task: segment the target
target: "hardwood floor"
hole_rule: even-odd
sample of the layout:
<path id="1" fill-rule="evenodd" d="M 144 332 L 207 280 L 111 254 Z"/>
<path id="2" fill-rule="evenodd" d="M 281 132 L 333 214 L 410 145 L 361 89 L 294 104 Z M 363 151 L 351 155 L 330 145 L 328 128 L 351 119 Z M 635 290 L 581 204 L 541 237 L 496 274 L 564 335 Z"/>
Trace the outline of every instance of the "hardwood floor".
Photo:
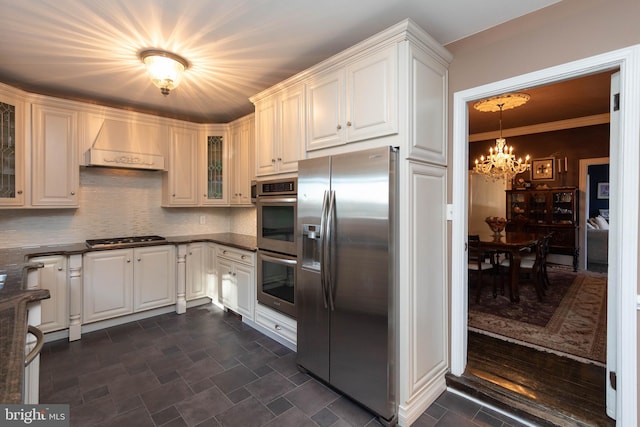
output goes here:
<path id="1" fill-rule="evenodd" d="M 502 409 L 507 410 L 536 424 L 551 426 L 615 426 L 615 421 L 605 415 L 605 368 L 590 364 L 581 363 L 574 360 L 522 346 L 477 333 L 469 332 L 467 369 L 462 377 L 448 375 L 447 382 L 449 386 Z"/>

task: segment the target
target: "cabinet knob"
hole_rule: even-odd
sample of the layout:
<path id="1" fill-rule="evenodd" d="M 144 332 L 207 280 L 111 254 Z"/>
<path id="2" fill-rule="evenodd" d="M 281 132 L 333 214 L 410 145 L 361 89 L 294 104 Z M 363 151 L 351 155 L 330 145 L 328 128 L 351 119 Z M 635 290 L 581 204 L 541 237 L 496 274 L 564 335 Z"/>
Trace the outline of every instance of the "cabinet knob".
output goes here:
<path id="1" fill-rule="evenodd" d="M 129 263 L 132 261 L 129 259 L 128 258 L 126 262 Z"/>
<path id="2" fill-rule="evenodd" d="M 342 128 L 342 127 L 339 123 L 337 126 L 337 130 L 341 130 Z"/>
<path id="3" fill-rule="evenodd" d="M 281 159 L 280 157 L 276 159 L 280 162 L 282 161 L 282 158 Z"/>
<path id="4" fill-rule="evenodd" d="M 281 330 L 282 328 L 279 324 L 275 324 L 274 327 L 276 330 Z"/>
<path id="5" fill-rule="evenodd" d="M 175 197 L 177 195 L 173 194 L 172 193 L 172 197 Z"/>
<path id="6" fill-rule="evenodd" d="M 233 275 L 231 271 L 228 272 L 229 275 Z"/>
<path id="7" fill-rule="evenodd" d="M 348 128 L 349 127 L 353 124 L 349 121 L 347 123 Z"/>
<path id="8" fill-rule="evenodd" d="M 69 193 L 71 194 L 69 195 L 74 196 L 75 194 L 75 192 L 73 191 Z"/>
<path id="9" fill-rule="evenodd" d="M 188 255 L 192 255 L 192 254 L 191 250 Z"/>
<path id="10" fill-rule="evenodd" d="M 140 262 L 141 260 L 141 258 L 137 258 L 137 261 Z"/>
<path id="11" fill-rule="evenodd" d="M 227 254 L 227 250 L 223 250 L 222 252 L 223 254 Z"/>
<path id="12" fill-rule="evenodd" d="M 246 255 L 242 255 L 241 258 L 242 260 L 243 258 L 243 260 L 247 258 Z"/>
<path id="13" fill-rule="evenodd" d="M 62 267 L 58 267 L 57 269 L 58 271 L 62 271 L 64 269 Z"/>
<path id="14" fill-rule="evenodd" d="M 271 162 L 274 163 L 275 163 L 275 159 L 271 159 Z"/>
<path id="15" fill-rule="evenodd" d="M 24 192 L 22 190 L 18 190 L 16 193 L 20 195 Z"/>

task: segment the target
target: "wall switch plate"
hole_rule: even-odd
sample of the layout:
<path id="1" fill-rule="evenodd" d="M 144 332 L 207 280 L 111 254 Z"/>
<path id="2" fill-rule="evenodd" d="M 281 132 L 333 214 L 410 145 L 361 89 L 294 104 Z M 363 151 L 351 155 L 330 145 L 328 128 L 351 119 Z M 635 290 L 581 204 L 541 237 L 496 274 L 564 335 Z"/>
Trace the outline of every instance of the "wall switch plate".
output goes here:
<path id="1" fill-rule="evenodd" d="M 203 215 L 201 215 L 199 219 L 199 223 L 202 225 L 204 225 L 206 222 L 206 217 Z"/>

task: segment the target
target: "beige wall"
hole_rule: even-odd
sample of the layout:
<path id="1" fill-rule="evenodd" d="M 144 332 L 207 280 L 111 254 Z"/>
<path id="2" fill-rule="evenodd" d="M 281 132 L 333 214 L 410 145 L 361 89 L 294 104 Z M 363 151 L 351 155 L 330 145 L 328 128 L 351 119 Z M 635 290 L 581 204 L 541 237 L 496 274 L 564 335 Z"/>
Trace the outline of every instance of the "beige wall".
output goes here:
<path id="1" fill-rule="evenodd" d="M 454 56 L 449 71 L 450 106 L 453 93 L 515 76 L 630 46 L 640 43 L 640 26 L 637 21 L 640 16 L 640 1 L 636 0 L 563 0 L 557 4 L 446 46 Z M 449 133 L 451 141 L 452 120 L 449 120 Z"/>

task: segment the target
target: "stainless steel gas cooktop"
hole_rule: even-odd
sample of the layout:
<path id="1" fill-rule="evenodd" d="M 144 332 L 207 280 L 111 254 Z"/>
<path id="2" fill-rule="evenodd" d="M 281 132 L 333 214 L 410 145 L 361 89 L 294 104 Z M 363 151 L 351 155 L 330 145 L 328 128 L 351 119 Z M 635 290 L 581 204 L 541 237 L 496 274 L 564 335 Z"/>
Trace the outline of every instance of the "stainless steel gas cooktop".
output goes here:
<path id="1" fill-rule="evenodd" d="M 98 239 L 94 239 L 86 240 L 87 246 L 91 248 L 105 248 L 120 247 L 135 246 L 146 243 L 161 243 L 166 242 L 166 238 L 156 235 L 150 235 L 146 236 L 136 236 L 122 237 Z"/>

